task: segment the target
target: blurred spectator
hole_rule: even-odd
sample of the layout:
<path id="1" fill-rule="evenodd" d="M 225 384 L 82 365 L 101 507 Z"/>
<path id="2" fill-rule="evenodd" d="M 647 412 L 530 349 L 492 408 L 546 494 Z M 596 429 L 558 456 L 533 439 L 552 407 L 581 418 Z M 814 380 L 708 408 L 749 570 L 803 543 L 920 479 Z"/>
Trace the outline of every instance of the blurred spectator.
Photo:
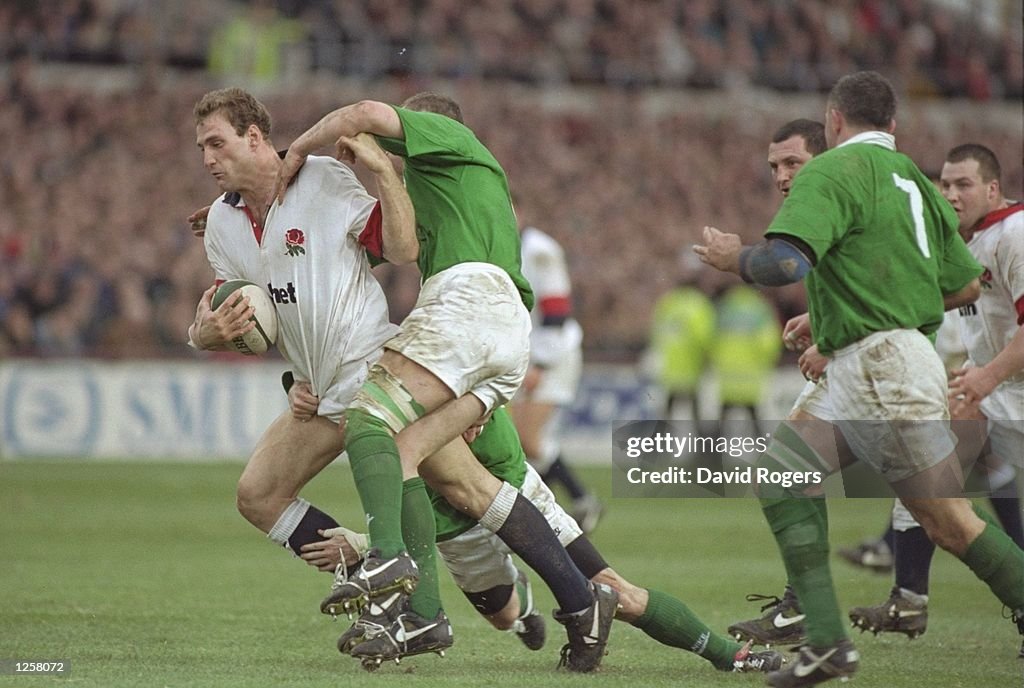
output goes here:
<path id="1" fill-rule="evenodd" d="M 689 244 L 679 251 L 679 276 L 677 285 L 659 297 L 653 308 L 650 330 L 650 366 L 656 383 L 666 396 L 662 419 L 680 418 L 676 411 L 680 402 L 689 406 L 684 417 L 697 423 L 704 419 L 699 398 L 700 383 L 708 365 L 715 334 L 715 310 L 708 293 L 708 278 L 712 273 L 703 266 Z"/>
<path id="2" fill-rule="evenodd" d="M 300 23 L 280 17 L 271 0 L 253 0 L 245 12 L 239 14 L 225 24 L 222 29 L 213 34 L 209 51 L 209 69 L 211 74 L 226 79 L 241 79 L 247 82 L 274 82 L 282 76 L 286 50 L 303 39 L 303 28 Z"/>
<path id="3" fill-rule="evenodd" d="M 717 380 L 723 420 L 733 408 L 745 412 L 752 420 L 756 435 L 762 435 L 764 431 L 758 409 L 763 400 L 782 351 L 782 327 L 773 306 L 762 292 L 746 284 L 737 284 L 727 289 L 716 301 L 716 325 L 710 355 L 711 364 Z"/>

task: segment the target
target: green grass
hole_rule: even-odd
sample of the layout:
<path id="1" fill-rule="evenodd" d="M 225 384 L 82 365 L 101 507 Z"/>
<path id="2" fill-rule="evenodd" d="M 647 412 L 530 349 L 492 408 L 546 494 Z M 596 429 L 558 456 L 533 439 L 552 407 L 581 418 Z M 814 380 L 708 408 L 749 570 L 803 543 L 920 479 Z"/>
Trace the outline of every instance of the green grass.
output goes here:
<path id="1" fill-rule="evenodd" d="M 430 654 L 385 666 L 372 677 L 334 650 L 334 640 L 347 626 L 344 620 L 334 623 L 316 611 L 330 581 L 268 543 L 234 511 L 234 488 L 241 465 L 0 462 L 0 659 L 69 660 L 71 672 L 62 678 L 0 676 L 0 686 L 69 684 L 83 686 L 470 686 L 760 686 L 760 676 L 719 674 L 698 657 L 659 645 L 632 627 L 616 623 L 607 658 L 598 676 L 575 676 L 555 671 L 561 634 L 549 624 L 550 642 L 541 652 L 527 652 L 514 637 L 493 631 L 471 608 L 446 577 L 442 591 L 456 631 L 456 644 L 444 660 Z M 759 609 L 742 598 L 746 592 L 780 593 L 783 567 L 755 502 L 748 500 L 609 500 L 609 512 L 593 538 L 612 566 L 634 582 L 678 595 L 718 631 Z M 891 688 L 927 686 L 977 688 L 1021 686 L 1022 662 L 1014 658 L 1020 641 L 1011 623 L 1000 618 L 1000 605 L 963 565 L 940 551 L 933 566 L 930 628 L 923 638 L 855 636 L 864 660 L 854 686 Z M 883 500 L 838 500 L 830 503 L 833 542 L 850 543 L 879 531 L 887 513 Z M 358 503 L 346 468 L 331 468 L 313 482 L 306 495 L 348 525 L 359 524 Z M 842 606 L 883 600 L 891 584 L 888 577 L 858 571 L 838 561 L 833 566 Z M 610 472 L 596 468 L 583 471 L 587 480 L 608 497 Z M 539 594 L 542 610 L 556 606 L 545 590 Z"/>

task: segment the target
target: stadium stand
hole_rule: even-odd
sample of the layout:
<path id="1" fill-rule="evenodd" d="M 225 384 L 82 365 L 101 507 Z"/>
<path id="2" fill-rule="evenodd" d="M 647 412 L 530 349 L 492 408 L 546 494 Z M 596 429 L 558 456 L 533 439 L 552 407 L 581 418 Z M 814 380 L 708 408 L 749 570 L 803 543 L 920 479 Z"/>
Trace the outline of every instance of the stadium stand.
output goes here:
<path id="1" fill-rule="evenodd" d="M 277 116 L 275 140 L 281 147 L 319 115 L 340 103 L 366 97 L 397 100 L 427 85 L 454 92 L 475 128 L 505 166 L 521 206 L 568 248 L 589 356 L 630 357 L 644 346 L 651 304 L 673 281 L 677 251 L 709 221 L 751 237 L 765 225 L 777 203 L 763 158 L 764 141 L 781 121 L 798 116 L 821 117 L 822 93 L 837 75 L 858 68 L 881 68 L 893 77 L 907 102 L 898 129 L 899 145 L 926 169 L 938 169 L 945 142 L 977 140 L 998 151 L 1021 151 L 1021 9 L 1019 3 L 934 1 L 754 2 L 743 0 L 616 2 L 608 0 L 490 0 L 466 6 L 452 0 L 395 3 L 377 0 L 259 2 L 240 5 L 224 2 L 137 3 L 126 0 L 44 0 L 0 4 L 0 79 L 0 134 L 11 146 L 0 173 L 0 356 L 186 356 L 182 337 L 207 274 L 201 245 L 186 229 L 184 218 L 216 195 L 194 148 L 190 104 L 212 85 L 238 80 L 253 84 Z M 274 37 L 278 52 L 269 63 L 217 62 L 231 16 L 234 31 Z M 415 274 L 386 274 L 397 316 L 415 293 Z M 1003 180 L 1008 197 L 1020 197 L 1024 182 L 1020 166 L 1008 166 Z M 777 294 L 783 312 L 794 312 L 790 291 Z"/>

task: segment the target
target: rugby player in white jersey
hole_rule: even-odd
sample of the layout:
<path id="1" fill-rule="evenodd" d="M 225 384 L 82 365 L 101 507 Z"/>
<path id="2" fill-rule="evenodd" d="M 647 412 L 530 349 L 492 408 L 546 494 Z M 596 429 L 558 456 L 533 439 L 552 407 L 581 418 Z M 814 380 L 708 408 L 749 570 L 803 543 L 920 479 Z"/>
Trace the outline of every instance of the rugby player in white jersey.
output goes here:
<path id="1" fill-rule="evenodd" d="M 954 317 L 968 358 L 966 365 L 953 371 L 950 386 L 951 415 L 955 418 L 976 418 L 980 412 L 986 419 L 991 452 L 983 457 L 984 489 L 990 493 L 994 509 L 1007 533 L 1020 546 L 1024 546 L 1015 474 L 1024 458 L 1024 315 L 1024 204 L 1006 199 L 1001 189 L 1001 169 L 996 155 L 983 145 L 968 143 L 949 150 L 938 182 L 943 195 L 952 205 L 960 221 L 959 230 L 973 256 L 985 269 L 981 277 L 982 289 L 977 302 L 961 307 Z M 893 511 L 893 522 L 898 532 L 917 539 L 908 543 L 897 539 L 896 583 L 888 599 L 879 605 L 853 608 L 849 618 L 864 631 L 902 633 L 912 637 L 925 632 L 927 624 L 928 580 L 934 545 L 898 499 Z M 1018 624 L 1024 624 L 1019 611 L 1015 616 Z M 974 457 L 961 457 L 972 463 Z M 1024 644 L 1019 655 L 1024 659 Z"/>
<path id="2" fill-rule="evenodd" d="M 582 372 L 582 328 L 572 315 L 571 283 L 563 249 L 554 238 L 535 227 L 527 226 L 520 232 L 523 275 L 533 288 L 536 304 L 531 314 L 533 326 L 530 337 L 530 365 L 523 383 L 510 409 L 526 455 L 545 483 L 551 486 L 560 482 L 572 501 L 571 513 L 585 534 L 592 532 L 603 510 L 601 503 L 582 483 L 562 456 L 560 441 L 560 419 L 565 410 L 574 400 Z"/>
<path id="3" fill-rule="evenodd" d="M 236 503 L 242 515 L 276 542 L 299 552 L 302 545 L 318 539 L 318 531 L 337 526 L 336 521 L 297 496 L 303 486 L 342 452 L 343 440 L 336 424 L 396 328 L 388 322 L 385 296 L 370 271 L 365 245 L 371 245 L 383 258 L 399 263 L 415 260 L 417 247 L 412 206 L 401 180 L 387 157 L 369 137 L 349 143 L 377 180 L 380 202 L 370 196 L 347 166 L 327 157 L 310 158 L 293 185 L 294 201 L 283 207 L 274 202 L 273 188 L 281 161 L 270 140 L 271 117 L 262 104 L 241 89 L 224 89 L 206 94 L 195 106 L 197 141 L 205 166 L 224 193 L 210 208 L 203 239 L 217 282 L 243 278 L 266 287 L 276 302 L 279 322 L 278 347 L 291 364 L 295 383 L 289 391 L 290 409 L 275 419 L 258 442 L 239 480 Z M 217 349 L 253 327 L 246 298 L 236 305 L 227 300 L 214 312 L 210 307 L 216 284 L 204 293 L 189 331 L 189 342 L 198 349 Z"/>

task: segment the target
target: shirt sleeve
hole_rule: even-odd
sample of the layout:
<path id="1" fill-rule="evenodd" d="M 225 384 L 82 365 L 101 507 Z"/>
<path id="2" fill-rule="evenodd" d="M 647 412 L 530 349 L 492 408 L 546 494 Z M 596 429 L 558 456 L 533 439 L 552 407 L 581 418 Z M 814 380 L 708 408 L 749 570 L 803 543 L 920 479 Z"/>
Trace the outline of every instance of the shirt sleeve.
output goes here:
<path id="1" fill-rule="evenodd" d="M 474 134 L 464 125 L 446 116 L 435 113 L 415 111 L 393 106 L 400 119 L 403 128 L 404 140 L 383 138 L 377 138 L 381 145 L 387 151 L 408 159 L 422 159 L 433 164 L 443 165 L 446 161 L 454 164 L 473 160 L 479 145 Z"/>
<path id="2" fill-rule="evenodd" d="M 204 245 L 209 263 L 214 272 L 215 279 L 218 284 L 229 280 L 241 278 L 241 272 L 235 264 L 223 244 L 224 234 L 224 217 L 217 206 L 218 200 L 211 209 L 208 217 L 206 231 L 204 235 Z"/>
<path id="3" fill-rule="evenodd" d="M 815 265 L 829 249 L 842 239 L 853 223 L 855 215 L 855 200 L 843 187 L 832 178 L 828 168 L 816 163 L 816 159 L 808 163 L 795 178 L 789 195 L 765 232 L 766 237 L 794 237 L 802 241 L 814 254 L 809 257 Z"/>
<path id="4" fill-rule="evenodd" d="M 377 201 L 364 187 L 350 167 L 336 160 L 329 158 L 318 159 L 324 166 L 321 184 L 321 194 L 325 202 L 334 204 L 334 210 L 347 233 L 357 240 L 366 227 Z"/>
<path id="5" fill-rule="evenodd" d="M 941 259 L 939 278 L 939 286 L 942 294 L 951 294 L 957 292 L 982 273 L 983 269 L 970 252 L 962 238 L 957 231 L 954 229 L 948 232 Z"/>
<path id="6" fill-rule="evenodd" d="M 999 259 L 998 269 L 1000 273 L 1000 277 L 1008 287 L 1018 316 L 1018 324 L 1024 324 L 1024 212 L 1019 212 L 1003 221 L 1009 225 L 1003 233 L 997 252 Z"/>
<path id="7" fill-rule="evenodd" d="M 552 244 L 540 248 L 532 258 L 534 268 L 531 272 L 531 284 L 543 319 L 552 321 L 563 320 L 571 314 L 570 283 L 568 270 L 561 250 Z"/>

